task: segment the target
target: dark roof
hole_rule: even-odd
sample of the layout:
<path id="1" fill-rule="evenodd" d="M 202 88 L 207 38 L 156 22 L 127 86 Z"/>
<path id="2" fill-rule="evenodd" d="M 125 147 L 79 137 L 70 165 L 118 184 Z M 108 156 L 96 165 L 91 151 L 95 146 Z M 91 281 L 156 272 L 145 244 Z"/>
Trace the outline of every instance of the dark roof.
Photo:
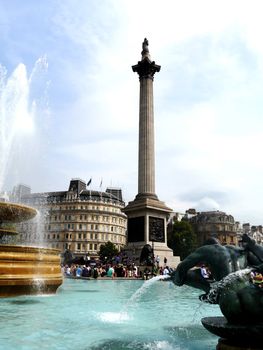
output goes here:
<path id="1" fill-rule="evenodd" d="M 34 193 L 26 194 L 22 196 L 22 202 L 29 203 L 36 202 L 40 203 L 57 201 L 55 202 L 61 202 L 65 201 L 67 196 L 71 196 L 72 200 L 79 199 L 84 201 L 88 200 L 99 201 L 111 202 L 125 205 L 122 197 L 122 190 L 119 188 L 107 188 L 106 192 L 91 190 L 87 189 L 86 184 L 83 180 L 75 178 L 70 181 L 69 190 L 67 191 L 56 191 L 50 192 Z"/>
<path id="2" fill-rule="evenodd" d="M 234 224 L 235 223 L 234 218 L 232 215 L 229 215 L 224 212 L 220 211 L 208 211 L 204 212 L 201 212 L 191 218 L 190 217 L 190 222 L 195 223 L 230 223 Z"/>
<path id="3" fill-rule="evenodd" d="M 111 202 L 110 201 L 121 204 L 125 203 L 117 197 L 111 193 L 91 190 L 82 190 L 76 198 L 85 201 L 90 199 L 94 201 L 99 201 L 103 200 L 107 202 Z M 22 197 L 22 201 L 26 201 L 26 202 L 30 201 L 39 200 L 44 201 L 51 202 L 55 200 L 59 202 L 63 202 L 69 192 L 70 191 L 59 191 L 55 192 L 35 193 L 33 193 Z"/>

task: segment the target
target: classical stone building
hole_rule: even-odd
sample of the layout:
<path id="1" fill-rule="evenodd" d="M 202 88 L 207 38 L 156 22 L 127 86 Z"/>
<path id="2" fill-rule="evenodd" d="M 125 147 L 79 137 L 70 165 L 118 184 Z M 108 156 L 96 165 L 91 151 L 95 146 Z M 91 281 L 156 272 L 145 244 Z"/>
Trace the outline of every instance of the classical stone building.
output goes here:
<path id="1" fill-rule="evenodd" d="M 122 211 L 125 205 L 122 197 L 122 193 L 121 189 L 111 188 L 107 188 L 105 192 L 87 190 L 85 182 L 79 179 L 71 179 L 68 191 L 26 194 L 21 197 L 21 201 L 38 209 L 41 213 L 40 220 L 37 218 L 32 222 L 22 223 L 20 229 L 21 235 L 23 240 L 38 244 L 44 244 L 51 247 L 60 249 L 61 253 L 68 249 L 76 256 L 83 256 L 98 257 L 98 253 L 101 245 L 109 241 L 115 244 L 118 250 L 122 249 L 126 244 L 126 216 Z"/>
<path id="2" fill-rule="evenodd" d="M 257 244 L 262 245 L 263 245 L 263 229 L 262 225 L 257 225 L 259 226 L 253 225 L 251 227 L 250 223 L 244 223 L 240 229 L 240 233 L 239 235 L 241 240 L 241 235 L 244 233 L 248 234 L 249 236 L 255 240 Z"/>
<path id="3" fill-rule="evenodd" d="M 187 211 L 189 221 L 192 225 L 197 235 L 198 245 L 202 245 L 208 238 L 213 237 L 217 238 L 222 244 L 227 244 L 238 245 L 237 227 L 237 223 L 235 221 L 233 216 L 221 211 L 211 211 L 194 213 L 192 208 L 192 210 L 189 217 L 189 211 Z"/>

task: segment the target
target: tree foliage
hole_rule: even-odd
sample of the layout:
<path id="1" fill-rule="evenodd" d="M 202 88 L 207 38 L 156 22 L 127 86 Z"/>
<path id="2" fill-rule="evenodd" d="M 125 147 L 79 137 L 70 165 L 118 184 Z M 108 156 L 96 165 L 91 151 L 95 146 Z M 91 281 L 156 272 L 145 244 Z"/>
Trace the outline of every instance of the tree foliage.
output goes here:
<path id="1" fill-rule="evenodd" d="M 168 245 L 173 251 L 174 255 L 180 256 L 181 260 L 183 259 L 197 248 L 197 238 L 190 223 L 186 221 L 177 221 L 177 220 L 173 222 L 173 226 L 171 231 L 172 232 L 168 233 L 167 240 Z"/>
<path id="2" fill-rule="evenodd" d="M 111 242 L 109 241 L 103 245 L 100 246 L 99 257 L 100 255 L 100 260 L 107 262 L 112 261 L 113 258 L 118 254 L 118 250 L 114 244 Z"/>

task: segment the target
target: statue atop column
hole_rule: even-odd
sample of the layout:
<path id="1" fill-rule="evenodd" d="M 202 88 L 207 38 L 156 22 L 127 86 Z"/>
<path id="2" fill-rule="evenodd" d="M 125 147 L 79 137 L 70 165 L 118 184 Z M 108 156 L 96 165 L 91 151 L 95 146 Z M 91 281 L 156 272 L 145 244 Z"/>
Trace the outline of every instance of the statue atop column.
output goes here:
<path id="1" fill-rule="evenodd" d="M 142 44 L 142 53 L 141 51 L 142 56 L 142 60 L 146 57 L 150 60 L 151 60 L 149 52 L 149 43 L 147 39 L 148 38 L 145 38 Z"/>
<path id="2" fill-rule="evenodd" d="M 149 54 L 149 48 L 148 47 L 149 43 L 147 39 L 148 38 L 145 38 L 142 44 L 143 52 L 143 53 L 148 52 Z"/>
<path id="3" fill-rule="evenodd" d="M 139 77 L 139 79 L 144 78 L 151 79 L 152 81 L 155 73 L 160 71 L 161 66 L 155 64 L 155 61 L 152 61 L 151 58 L 149 51 L 149 43 L 147 39 L 148 38 L 145 38 L 142 44 L 142 57 L 141 61 L 139 61 L 137 65 L 132 66 L 133 71 L 138 73 Z"/>

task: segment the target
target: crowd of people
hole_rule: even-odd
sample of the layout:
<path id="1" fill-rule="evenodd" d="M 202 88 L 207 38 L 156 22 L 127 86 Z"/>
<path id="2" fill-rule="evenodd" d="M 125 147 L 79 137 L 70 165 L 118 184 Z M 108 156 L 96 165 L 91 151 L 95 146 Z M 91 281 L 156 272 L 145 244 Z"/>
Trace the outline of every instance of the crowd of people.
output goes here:
<path id="1" fill-rule="evenodd" d="M 62 266 L 62 271 L 65 277 L 84 278 L 96 278 L 100 277 L 117 278 L 137 278 L 148 279 L 153 276 L 160 275 L 166 275 L 171 273 L 172 269 L 165 264 L 164 266 L 160 266 L 160 261 L 158 255 L 153 266 L 138 266 L 134 263 L 128 264 L 119 263 L 119 259 L 115 259 L 114 263 L 103 264 L 99 263 L 95 264 L 82 264 L 84 265 L 76 264 L 67 264 Z"/>

